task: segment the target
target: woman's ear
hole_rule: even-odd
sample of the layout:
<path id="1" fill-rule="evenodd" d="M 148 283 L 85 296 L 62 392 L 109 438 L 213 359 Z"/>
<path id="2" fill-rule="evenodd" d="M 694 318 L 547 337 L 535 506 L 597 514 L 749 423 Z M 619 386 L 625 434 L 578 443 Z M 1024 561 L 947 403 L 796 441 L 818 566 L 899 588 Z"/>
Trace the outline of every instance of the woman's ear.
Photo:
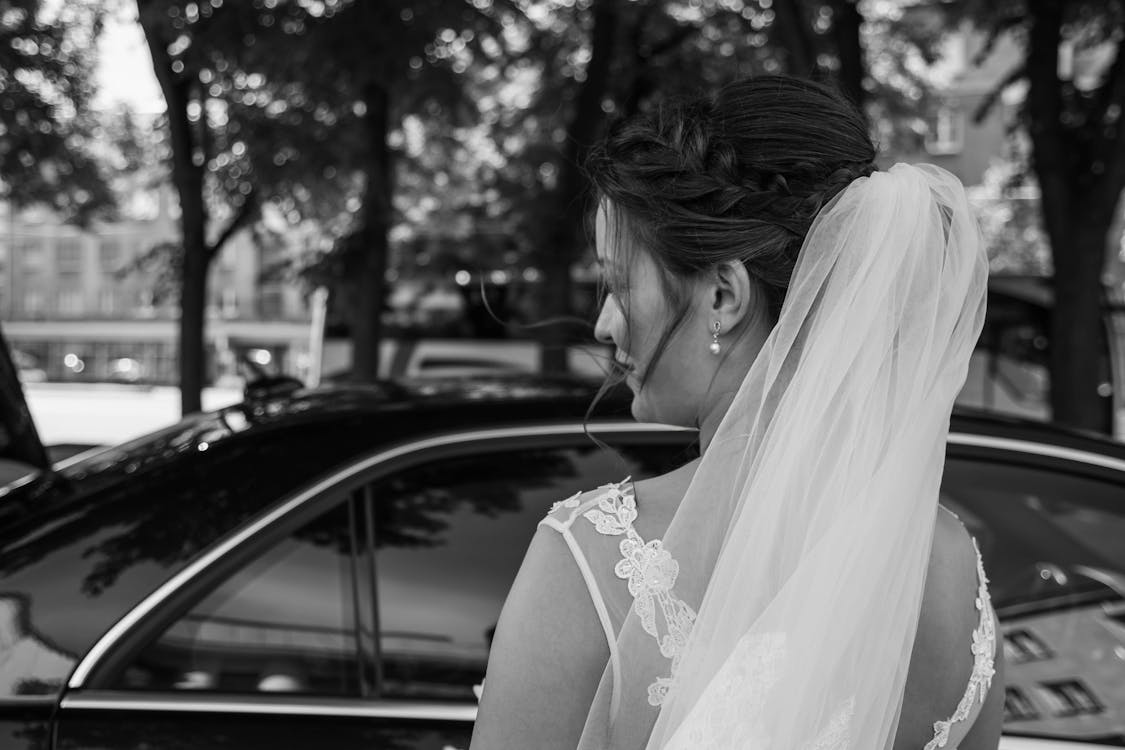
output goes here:
<path id="1" fill-rule="evenodd" d="M 759 289 L 742 262 L 737 260 L 723 261 L 715 267 L 712 279 L 710 316 L 721 323 L 723 332 L 732 332 L 744 324 L 751 322 L 757 318 L 761 302 Z"/>

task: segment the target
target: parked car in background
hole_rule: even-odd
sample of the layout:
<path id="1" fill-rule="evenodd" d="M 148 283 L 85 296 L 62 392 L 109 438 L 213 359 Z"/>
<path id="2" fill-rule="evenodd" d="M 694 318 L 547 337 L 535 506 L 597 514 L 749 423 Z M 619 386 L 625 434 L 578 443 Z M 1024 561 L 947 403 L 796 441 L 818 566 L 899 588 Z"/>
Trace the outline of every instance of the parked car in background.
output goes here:
<path id="1" fill-rule="evenodd" d="M 482 678 L 499 610 L 538 520 L 559 499 L 606 482 L 660 473 L 697 455 L 693 431 L 632 422 L 623 398 L 612 395 L 587 419 L 593 388 L 582 381 L 492 376 L 302 390 L 280 385 L 238 405 L 191 417 L 144 438 L 58 464 L 0 489 L 0 746 L 17 750 L 183 748 L 466 748 L 477 711 L 473 688 Z M 1046 750 L 1125 742 L 1125 446 L 1029 423 L 958 413 L 949 439 L 942 502 L 959 515 L 980 543 L 1000 620 L 1007 666 L 1005 749 Z"/>

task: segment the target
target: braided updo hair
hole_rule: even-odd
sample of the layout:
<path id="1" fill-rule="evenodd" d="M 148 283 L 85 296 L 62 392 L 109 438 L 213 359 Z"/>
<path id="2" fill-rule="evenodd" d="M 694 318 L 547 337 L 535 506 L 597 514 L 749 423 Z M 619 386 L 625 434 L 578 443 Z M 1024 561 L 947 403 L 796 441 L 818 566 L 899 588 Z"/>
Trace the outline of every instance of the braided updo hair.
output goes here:
<path id="1" fill-rule="evenodd" d="M 850 101 L 827 85 L 788 76 L 761 76 L 730 83 L 712 95 L 661 105 L 653 112 L 614 123 L 603 141 L 591 150 L 586 167 L 596 192 L 597 204 L 612 206 L 612 228 L 624 248 L 639 247 L 651 255 L 660 270 L 666 293 L 674 308 L 670 326 L 657 345 L 657 356 L 683 319 L 688 303 L 685 281 L 728 261 L 740 260 L 761 289 L 771 326 L 777 321 L 801 246 L 817 213 L 853 180 L 873 173 L 876 152 L 863 117 Z"/>

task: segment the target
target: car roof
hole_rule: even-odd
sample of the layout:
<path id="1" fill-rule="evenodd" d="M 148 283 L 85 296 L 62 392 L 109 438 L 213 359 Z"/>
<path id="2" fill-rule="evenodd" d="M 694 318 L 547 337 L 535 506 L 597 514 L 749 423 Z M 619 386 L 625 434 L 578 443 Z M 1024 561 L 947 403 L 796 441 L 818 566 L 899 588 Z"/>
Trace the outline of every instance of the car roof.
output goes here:
<path id="1" fill-rule="evenodd" d="M 387 430 L 367 430 L 363 450 L 448 427 L 487 426 L 540 420 L 545 421 L 628 416 L 628 401 L 610 392 L 594 412 L 589 411 L 599 391 L 599 385 L 579 378 L 514 375 L 385 381 L 369 384 L 336 384 L 315 388 L 293 387 L 284 383 L 273 389 L 257 389 L 244 401 L 218 410 L 192 414 L 171 425 L 121 444 L 92 450 L 57 463 L 53 472 L 35 472 L 0 488 L 0 527 L 15 514 L 22 515 L 75 483 L 88 483 L 97 476 L 102 484 L 179 460 L 187 449 L 204 450 L 234 439 L 246 440 L 343 420 L 395 425 Z"/>
<path id="2" fill-rule="evenodd" d="M 984 435 L 1016 441 L 1026 441 L 1100 454 L 1125 461 L 1125 444 L 1100 433 L 1064 427 L 1058 424 L 957 406 L 953 411 L 950 428 L 951 434 L 964 433 L 975 435 Z"/>
<path id="3" fill-rule="evenodd" d="M 179 452 L 204 442 L 212 446 L 237 436 L 245 438 L 341 419 L 386 419 L 397 415 L 396 428 L 373 438 L 370 447 L 449 428 L 482 427 L 533 421 L 629 419 L 630 392 L 621 385 L 603 390 L 600 383 L 577 377 L 508 374 L 461 377 L 404 379 L 366 384 L 337 383 L 316 388 L 299 387 L 294 380 L 274 390 L 260 388 L 244 401 L 217 411 L 193 414 L 168 427 L 127 442 L 85 453 L 58 464 L 54 473 L 39 472 L 0 489 L 0 522 L 13 510 L 6 497 L 17 497 L 25 508 L 36 503 L 35 496 L 48 494 L 60 485 L 84 480 L 95 474 L 134 474 L 137 466 L 156 467 Z M 957 407 L 951 419 L 951 432 L 1029 441 L 1107 455 L 1125 460 L 1125 445 L 1097 434 L 1065 429 L 1052 424 Z M 401 418 L 406 415 L 447 415 L 433 424 Z"/>

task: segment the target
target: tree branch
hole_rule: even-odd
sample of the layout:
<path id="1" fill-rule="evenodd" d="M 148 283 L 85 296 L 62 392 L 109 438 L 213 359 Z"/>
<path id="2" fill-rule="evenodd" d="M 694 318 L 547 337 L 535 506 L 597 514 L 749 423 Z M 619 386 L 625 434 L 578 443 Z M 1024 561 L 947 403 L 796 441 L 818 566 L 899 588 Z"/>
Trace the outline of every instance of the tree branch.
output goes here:
<path id="1" fill-rule="evenodd" d="M 1023 22 L 1022 16 L 1016 15 L 1010 15 L 998 19 L 993 23 L 981 48 L 972 58 L 972 66 L 977 67 L 982 65 L 993 52 L 997 42 L 1004 33 Z"/>
<path id="2" fill-rule="evenodd" d="M 1119 40 L 1115 58 L 1097 94 L 1097 106 L 1092 114 L 1097 124 L 1097 136 L 1094 146 L 1092 156 L 1096 164 L 1099 160 L 1104 168 L 1104 179 L 1097 192 L 1102 199 L 1101 212 L 1112 213 L 1116 208 L 1120 194 L 1125 187 L 1125 139 L 1121 131 L 1121 121 L 1125 104 L 1125 53 Z"/>
<path id="3" fill-rule="evenodd" d="M 683 24 L 673 33 L 659 43 L 652 46 L 645 58 L 652 59 L 671 51 L 679 46 L 693 35 L 698 32 L 700 28 L 692 24 Z"/>
<path id="4" fill-rule="evenodd" d="M 972 115 L 973 124 L 980 124 L 986 117 L 1007 88 L 1022 79 L 1027 77 L 1028 73 L 1027 63 L 1021 63 L 1004 76 L 985 96 Z"/>
<path id="5" fill-rule="evenodd" d="M 207 257 L 209 262 L 215 258 L 227 241 L 251 219 L 257 206 L 256 194 L 252 190 L 243 202 L 235 215 L 214 241 L 207 246 Z"/>
<path id="6" fill-rule="evenodd" d="M 1122 49 L 1122 42 L 1118 42 L 1116 53 L 1113 61 L 1105 75 L 1102 84 L 1097 91 L 1097 105 L 1091 117 L 1104 126 L 1116 126 L 1117 121 L 1121 118 L 1121 106 L 1125 98 L 1125 54 Z M 1111 109 L 1115 104 L 1117 108 L 1111 115 Z"/>

